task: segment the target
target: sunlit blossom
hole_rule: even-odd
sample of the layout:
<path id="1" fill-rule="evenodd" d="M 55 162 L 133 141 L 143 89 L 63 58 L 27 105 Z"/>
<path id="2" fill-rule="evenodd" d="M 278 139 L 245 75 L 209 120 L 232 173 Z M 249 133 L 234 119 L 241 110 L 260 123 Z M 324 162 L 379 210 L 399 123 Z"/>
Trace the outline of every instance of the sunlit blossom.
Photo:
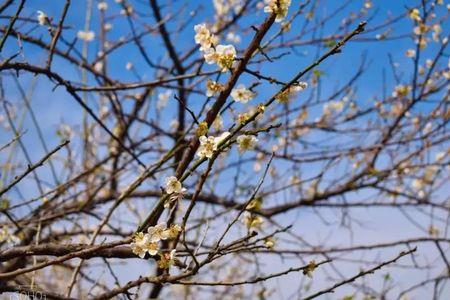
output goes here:
<path id="1" fill-rule="evenodd" d="M 167 226 L 166 222 L 162 222 L 154 226 L 149 227 L 147 231 L 149 235 L 149 241 L 155 243 L 161 241 L 159 240 L 163 240 L 167 239 L 167 235 L 164 234 L 165 229 L 166 231 Z"/>
<path id="2" fill-rule="evenodd" d="M 258 140 L 255 136 L 251 135 L 239 135 L 237 139 L 238 147 L 238 151 L 241 153 L 245 152 L 245 151 L 254 149 L 258 141 Z"/>
<path id="3" fill-rule="evenodd" d="M 264 8 L 264 12 L 268 13 L 272 13 L 274 12 L 276 13 L 276 17 L 275 22 L 280 22 L 284 20 L 284 19 L 287 15 L 289 7 L 291 4 L 291 0 L 266 0 L 264 1 L 266 5 Z"/>
<path id="4" fill-rule="evenodd" d="M 80 31 L 82 30 L 78 31 L 77 36 L 78 38 L 87 42 L 93 41 L 95 37 L 95 33 L 92 31 Z"/>
<path id="5" fill-rule="evenodd" d="M 43 11 L 38 10 L 37 13 L 37 18 L 39 25 L 44 26 L 47 22 L 48 17 L 47 16 Z"/>
<path id="6" fill-rule="evenodd" d="M 200 141 L 200 145 L 197 152 L 197 156 L 201 157 L 212 158 L 213 155 L 216 150 L 217 152 L 218 145 L 221 142 L 229 135 L 229 132 L 224 132 L 218 137 L 209 136 L 209 137 L 204 136 L 200 136 L 199 141 Z"/>
<path id="7" fill-rule="evenodd" d="M 165 182 L 166 184 L 165 189 L 166 193 L 170 194 L 175 193 L 180 193 L 183 187 L 182 186 L 181 182 L 174 176 L 169 176 L 171 177 L 166 178 Z"/>
<path id="8" fill-rule="evenodd" d="M 237 102 L 244 103 L 244 104 L 253 99 L 255 95 L 253 92 L 246 88 L 244 84 L 240 84 L 235 88 L 233 89 L 231 93 L 231 97 Z"/>

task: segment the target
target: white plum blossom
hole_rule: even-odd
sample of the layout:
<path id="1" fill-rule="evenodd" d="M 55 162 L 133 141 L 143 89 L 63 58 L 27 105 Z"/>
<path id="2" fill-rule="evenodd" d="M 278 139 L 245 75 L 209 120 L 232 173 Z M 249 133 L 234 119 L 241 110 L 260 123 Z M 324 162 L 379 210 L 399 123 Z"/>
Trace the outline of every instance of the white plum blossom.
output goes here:
<path id="1" fill-rule="evenodd" d="M 103 27 L 105 31 L 110 31 L 112 28 L 114 26 L 110 23 L 105 23 Z"/>
<path id="2" fill-rule="evenodd" d="M 168 239 L 172 239 L 176 238 L 178 234 L 182 231 L 182 228 L 177 224 L 172 224 L 170 227 L 163 231 L 162 235 L 164 240 Z"/>
<path id="3" fill-rule="evenodd" d="M 251 135 L 239 135 L 237 139 L 238 147 L 238 151 L 241 153 L 245 152 L 245 151 L 254 149 L 258 141 L 258 140 L 255 136 Z"/>
<path id="4" fill-rule="evenodd" d="M 218 58 L 218 54 L 217 54 L 215 49 L 211 47 L 204 50 L 204 58 L 206 63 L 208 64 L 212 64 L 216 63 L 216 62 Z"/>
<path id="5" fill-rule="evenodd" d="M 202 158 L 204 157 L 211 158 L 213 155 L 214 151 L 218 150 L 217 149 L 217 145 L 215 142 L 215 138 L 211 136 L 209 137 L 204 136 L 200 136 L 199 141 L 200 141 L 200 145 L 198 151 L 197 150 L 197 155 Z"/>
<path id="6" fill-rule="evenodd" d="M 207 97 L 211 97 L 215 95 L 215 94 L 220 92 L 224 89 L 223 85 L 215 81 L 208 79 L 206 85 L 206 95 Z"/>
<path id="7" fill-rule="evenodd" d="M 93 41 L 95 37 L 95 33 L 92 31 L 84 31 L 80 30 L 79 32 L 78 30 L 77 36 L 78 38 L 87 42 Z"/>
<path id="8" fill-rule="evenodd" d="M 443 151 L 441 152 L 436 153 L 435 157 L 436 161 L 440 162 L 440 161 L 444 160 L 446 156 L 446 152 Z"/>
<path id="9" fill-rule="evenodd" d="M 149 227 L 147 231 L 148 233 L 150 242 L 155 243 L 159 242 L 161 240 L 165 240 L 167 239 L 167 235 L 163 233 L 167 228 L 167 226 L 166 222 L 161 222 L 161 223 L 154 226 Z"/>
<path id="10" fill-rule="evenodd" d="M 241 37 L 237 34 L 233 32 L 229 32 L 226 36 L 226 40 L 232 43 L 239 44 L 241 41 Z"/>
<path id="11" fill-rule="evenodd" d="M 234 46 L 232 45 L 219 45 L 216 47 L 216 51 L 217 57 L 218 55 L 217 62 L 218 66 L 222 68 L 222 71 L 226 70 L 231 68 L 236 57 L 236 51 Z"/>
<path id="12" fill-rule="evenodd" d="M 276 13 L 276 17 L 275 21 L 277 22 L 281 22 L 286 16 L 288 12 L 289 7 L 291 4 L 291 0 L 266 0 L 264 1 L 266 5 L 264 8 L 264 12 L 268 13 L 272 13 L 274 12 Z"/>
<path id="13" fill-rule="evenodd" d="M 38 10 L 37 13 L 37 18 L 39 25 L 44 26 L 46 24 L 48 16 L 47 18 L 47 15 L 42 11 Z"/>
<path id="14" fill-rule="evenodd" d="M 158 252 L 158 247 L 157 243 L 148 243 L 147 246 L 147 251 L 150 255 L 155 256 Z"/>
<path id="15" fill-rule="evenodd" d="M 249 229 L 252 228 L 252 227 L 257 229 L 260 228 L 263 221 L 262 217 L 259 216 L 248 211 L 245 211 L 243 215 L 243 222 Z"/>
<path id="16" fill-rule="evenodd" d="M 95 62 L 94 67 L 95 71 L 100 72 L 104 69 L 103 68 L 104 65 L 102 61 L 100 61 L 96 63 Z"/>
<path id="17" fill-rule="evenodd" d="M 124 8 L 126 9 L 121 9 L 120 14 L 123 15 L 131 15 L 133 12 L 133 7 L 130 5 L 128 5 Z"/>
<path id="18" fill-rule="evenodd" d="M 242 1 L 240 0 L 213 0 L 213 3 L 216 14 L 216 18 L 227 18 L 227 14 L 228 16 L 232 11 L 236 14 L 237 14 L 241 11 L 242 7 Z"/>
<path id="19" fill-rule="evenodd" d="M 177 129 L 179 127 L 179 123 L 177 119 L 172 119 L 170 123 L 170 127 L 173 129 Z"/>
<path id="20" fill-rule="evenodd" d="M 417 179 L 417 178 L 413 180 L 411 184 L 414 190 L 418 191 L 423 189 L 425 184 L 425 182 L 421 179 Z"/>
<path id="21" fill-rule="evenodd" d="M 172 92 L 171 90 L 167 90 L 166 92 L 158 94 L 157 109 L 160 110 L 166 107 L 169 99 L 172 94 Z"/>
<path id="22" fill-rule="evenodd" d="M 330 114 L 334 111 L 336 112 L 340 112 L 344 109 L 345 103 L 345 101 L 341 100 L 337 100 L 339 101 L 331 101 L 323 105 L 323 112 L 325 115 L 329 115 Z"/>
<path id="23" fill-rule="evenodd" d="M 182 230 L 180 226 L 176 224 L 172 224 L 168 229 L 165 221 L 155 226 L 148 228 L 148 233 L 139 232 L 134 235 L 134 238 L 130 245 L 132 252 L 141 258 L 145 257 L 146 253 L 148 253 L 152 256 L 158 255 L 159 251 L 158 242 L 162 240 L 175 239 Z"/>
<path id="24" fill-rule="evenodd" d="M 395 87 L 393 92 L 392 93 L 392 97 L 396 98 L 399 97 L 405 97 L 411 92 L 412 88 L 412 87 L 408 85 L 404 85 L 400 84 Z"/>
<path id="25" fill-rule="evenodd" d="M 201 158 L 205 157 L 207 158 L 211 158 L 216 150 L 217 150 L 218 146 L 230 133 L 228 132 L 224 132 L 218 137 L 208 136 L 210 137 L 202 136 L 199 137 L 200 145 L 197 152 L 197 156 Z"/>
<path id="26" fill-rule="evenodd" d="M 101 11 L 105 11 L 108 7 L 108 6 L 107 2 L 103 1 L 102 1 L 98 3 L 97 8 Z"/>
<path id="27" fill-rule="evenodd" d="M 236 51 L 234 45 L 219 45 L 215 48 L 209 48 L 204 51 L 204 56 L 206 64 L 211 64 L 216 63 L 220 67 L 222 72 L 224 72 L 229 69 L 233 66 L 234 59 L 236 58 Z"/>
<path id="28" fill-rule="evenodd" d="M 194 25 L 194 29 L 196 33 L 194 37 L 195 43 L 200 45 L 200 50 L 203 54 L 206 64 L 216 64 L 220 67 L 223 72 L 231 68 L 236 57 L 236 51 L 233 45 L 218 45 L 219 41 L 217 37 L 213 35 L 207 27 L 205 23 Z"/>
<path id="29" fill-rule="evenodd" d="M 205 23 L 201 23 L 203 24 L 198 24 L 194 26 L 194 30 L 196 33 L 194 37 L 195 43 L 202 45 L 208 40 L 211 34 Z"/>
<path id="30" fill-rule="evenodd" d="M 200 51 L 205 51 L 213 46 L 214 46 L 218 44 L 218 38 L 211 34 L 209 30 L 206 26 L 206 24 L 202 23 L 203 24 L 198 24 L 194 26 L 194 29 L 196 33 L 194 37 L 195 43 L 200 45 Z"/>
<path id="31" fill-rule="evenodd" d="M 171 203 L 177 202 L 183 200 L 187 191 L 187 189 L 186 188 L 182 188 L 179 192 L 175 192 L 171 194 L 170 193 L 170 198 L 164 204 L 164 208 L 169 208 Z"/>
<path id="32" fill-rule="evenodd" d="M 69 140 L 72 138 L 73 132 L 72 127 L 71 129 L 70 125 L 62 123 L 63 124 L 60 124 L 58 129 L 56 132 L 57 135 L 62 139 Z"/>
<path id="33" fill-rule="evenodd" d="M 133 63 L 131 62 L 127 62 L 125 66 L 126 70 L 131 70 L 133 67 Z"/>
<path id="34" fill-rule="evenodd" d="M 176 250 L 174 249 L 169 252 L 163 253 L 160 254 L 160 260 L 158 260 L 158 267 L 162 269 L 167 269 L 171 267 L 175 262 L 176 254 Z"/>
<path id="35" fill-rule="evenodd" d="M 182 191 L 183 187 L 182 188 L 182 184 L 175 176 L 171 176 L 165 179 L 166 185 L 165 189 L 168 194 L 179 193 Z"/>
<path id="36" fill-rule="evenodd" d="M 130 244 L 130 246 L 132 250 L 133 253 L 141 258 L 144 258 L 147 251 L 144 241 L 144 235 L 142 235 L 142 238 L 138 233 L 135 238 L 135 241 Z"/>
<path id="37" fill-rule="evenodd" d="M 147 252 L 151 255 L 156 255 L 158 252 L 158 246 L 156 242 L 152 242 L 149 234 L 145 234 L 141 232 L 140 232 L 135 235 L 134 241 L 130 244 L 130 246 L 134 254 L 138 255 L 140 258 L 144 258 Z"/>
<path id="38" fill-rule="evenodd" d="M 421 21 L 420 13 L 419 9 L 415 8 L 411 10 L 410 9 L 409 16 L 412 20 L 419 22 L 420 21 Z"/>
<path id="39" fill-rule="evenodd" d="M 166 178 L 166 193 L 170 195 L 169 200 L 164 203 L 164 207 L 167 208 L 171 206 L 169 205 L 173 202 L 179 201 L 183 199 L 187 191 L 182 185 L 180 181 L 174 176 L 171 176 Z"/>
<path id="40" fill-rule="evenodd" d="M 425 126 L 422 131 L 424 135 L 428 135 L 427 134 L 431 133 L 433 126 L 434 125 L 430 122 L 428 122 Z"/>
<path id="41" fill-rule="evenodd" d="M 254 98 L 255 94 L 251 91 L 246 88 L 244 84 L 240 84 L 235 88 L 233 89 L 231 93 L 231 97 L 237 102 L 244 103 L 244 104 Z"/>
<path id="42" fill-rule="evenodd" d="M 414 58 L 416 55 L 416 51 L 413 49 L 408 49 L 406 52 L 406 56 L 412 58 Z"/>

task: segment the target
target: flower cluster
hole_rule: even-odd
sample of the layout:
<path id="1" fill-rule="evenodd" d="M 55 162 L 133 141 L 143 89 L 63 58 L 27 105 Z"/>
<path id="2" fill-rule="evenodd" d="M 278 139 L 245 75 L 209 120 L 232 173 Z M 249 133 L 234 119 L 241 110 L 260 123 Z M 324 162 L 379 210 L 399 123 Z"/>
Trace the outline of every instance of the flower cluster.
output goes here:
<path id="1" fill-rule="evenodd" d="M 265 5 L 264 10 L 264 12 L 268 13 L 272 13 L 274 12 L 276 13 L 276 17 L 275 21 L 277 22 L 281 22 L 287 15 L 289 7 L 291 3 L 291 0 L 265 0 L 266 7 Z"/>
<path id="2" fill-rule="evenodd" d="M 207 64 L 212 64 L 216 63 L 220 67 L 223 72 L 231 68 L 236 57 L 236 51 L 234 45 L 218 45 L 218 38 L 213 35 L 206 26 L 206 24 L 199 24 L 194 26 L 194 29 L 196 33 L 194 37 L 195 42 L 200 45 L 200 51 L 203 52 L 204 58 Z"/>
<path id="3" fill-rule="evenodd" d="M 240 0 L 213 0 L 213 3 L 215 11 L 215 15 L 216 19 L 223 19 L 227 20 L 230 16 L 229 15 L 233 12 L 236 14 L 238 14 L 242 8 L 242 1 Z"/>
<path id="4" fill-rule="evenodd" d="M 211 34 L 209 30 L 206 26 L 206 24 L 202 23 L 204 24 L 198 24 L 194 26 L 194 31 L 195 29 L 196 34 L 194 37 L 195 43 L 200 45 L 200 51 L 205 51 L 210 48 L 217 45 L 218 43 L 218 38 L 212 34 Z"/>
<path id="5" fill-rule="evenodd" d="M 200 158 L 212 158 L 214 152 L 218 149 L 218 145 L 231 133 L 227 132 L 223 132 L 219 137 L 215 137 L 211 136 L 207 137 L 203 135 L 199 137 L 200 145 L 198 149 L 197 154 Z"/>
<path id="6" fill-rule="evenodd" d="M 175 256 L 175 249 L 168 253 L 160 251 L 158 243 L 163 240 L 168 240 L 176 238 L 182 229 L 179 225 L 173 224 L 168 228 L 166 223 L 162 221 L 162 223 L 148 228 L 147 233 L 139 232 L 135 234 L 134 239 L 130 246 L 134 254 L 135 254 L 141 258 L 144 258 L 147 253 L 152 256 L 159 255 L 160 259 L 158 266 L 162 260 L 165 268 L 170 267 L 173 263 Z"/>
<path id="7" fill-rule="evenodd" d="M 414 191 L 417 192 L 417 196 L 420 198 L 425 198 L 426 196 L 425 188 L 432 185 L 435 178 L 439 170 L 437 166 L 427 166 L 424 171 L 424 172 L 421 177 L 414 178 L 411 182 L 411 186 Z"/>

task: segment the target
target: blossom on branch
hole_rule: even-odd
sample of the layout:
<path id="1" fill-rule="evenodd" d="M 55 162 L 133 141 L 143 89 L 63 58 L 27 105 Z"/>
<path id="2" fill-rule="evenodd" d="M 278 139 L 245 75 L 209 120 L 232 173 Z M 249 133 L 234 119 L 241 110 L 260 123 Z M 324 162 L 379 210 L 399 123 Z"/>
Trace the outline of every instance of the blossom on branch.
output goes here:
<path id="1" fill-rule="evenodd" d="M 82 30 L 78 31 L 77 36 L 78 38 L 87 42 L 93 41 L 95 37 L 95 33 L 92 31 L 80 31 Z"/>
<path id="2" fill-rule="evenodd" d="M 48 17 L 47 16 L 43 11 L 38 10 L 37 13 L 37 18 L 39 25 L 44 26 L 47 22 Z"/>
<path id="3" fill-rule="evenodd" d="M 223 85 L 215 81 L 208 79 L 206 84 L 207 92 L 206 90 L 206 95 L 207 97 L 211 97 L 218 93 L 220 93 L 224 89 Z"/>
<path id="4" fill-rule="evenodd" d="M 144 258 L 147 252 L 151 255 L 156 255 L 157 253 L 157 244 L 156 242 L 152 242 L 149 235 L 142 232 L 138 232 L 135 236 L 133 241 L 130 245 L 131 248 L 134 254 L 135 254 L 141 258 Z"/>
<path id="5" fill-rule="evenodd" d="M 164 234 L 164 232 L 167 228 L 167 226 L 166 222 L 161 222 L 161 223 L 154 226 L 149 227 L 147 231 L 149 235 L 149 238 L 151 242 L 158 242 L 161 240 L 165 240 L 167 239 L 167 235 Z"/>
<path id="6" fill-rule="evenodd" d="M 309 86 L 306 82 L 301 82 L 292 85 L 280 93 L 278 93 L 275 97 L 278 101 L 282 103 L 286 103 L 290 101 L 296 94 L 304 90 Z"/>
<path id="7" fill-rule="evenodd" d="M 195 29 L 196 34 L 194 37 L 195 43 L 200 45 L 200 51 L 205 51 L 205 50 L 217 45 L 218 43 L 218 38 L 211 34 L 205 23 L 201 23 L 203 24 L 198 24 L 194 26 L 194 31 Z"/>
<path id="8" fill-rule="evenodd" d="M 276 17 L 275 21 L 277 22 L 281 22 L 287 15 L 289 7 L 291 4 L 291 0 L 265 0 L 266 7 L 265 5 L 264 10 L 264 12 L 269 13 L 276 13 Z"/>
<path id="9" fill-rule="evenodd" d="M 197 152 L 197 156 L 201 158 L 205 157 L 208 158 L 212 158 L 212 157 L 214 153 L 217 149 L 219 144 L 231 133 L 227 132 L 223 132 L 221 136 L 217 137 L 210 136 L 208 137 L 204 136 L 200 136 L 199 141 L 200 141 L 200 145 Z"/>
<path id="10" fill-rule="evenodd" d="M 232 68 L 234 61 L 236 57 L 236 51 L 234 45 L 219 45 L 215 48 L 209 48 L 204 51 L 204 56 L 206 64 L 212 64 L 216 63 L 220 67 L 222 72 L 224 72 Z"/>
<path id="11" fill-rule="evenodd" d="M 258 140 L 255 136 L 251 135 L 239 135 L 237 139 L 238 146 L 238 150 L 240 153 L 244 153 L 245 151 L 254 149 L 258 141 Z"/>
<path id="12" fill-rule="evenodd" d="M 231 93 L 231 97 L 237 102 L 244 103 L 244 104 L 254 98 L 255 94 L 255 93 L 246 88 L 244 84 L 240 84 L 235 88 L 233 89 Z"/>
<path id="13" fill-rule="evenodd" d="M 181 192 L 183 188 L 181 183 L 175 176 L 171 176 L 167 178 L 166 177 L 165 183 L 166 181 L 166 187 L 165 189 L 167 194 L 179 193 Z"/>

